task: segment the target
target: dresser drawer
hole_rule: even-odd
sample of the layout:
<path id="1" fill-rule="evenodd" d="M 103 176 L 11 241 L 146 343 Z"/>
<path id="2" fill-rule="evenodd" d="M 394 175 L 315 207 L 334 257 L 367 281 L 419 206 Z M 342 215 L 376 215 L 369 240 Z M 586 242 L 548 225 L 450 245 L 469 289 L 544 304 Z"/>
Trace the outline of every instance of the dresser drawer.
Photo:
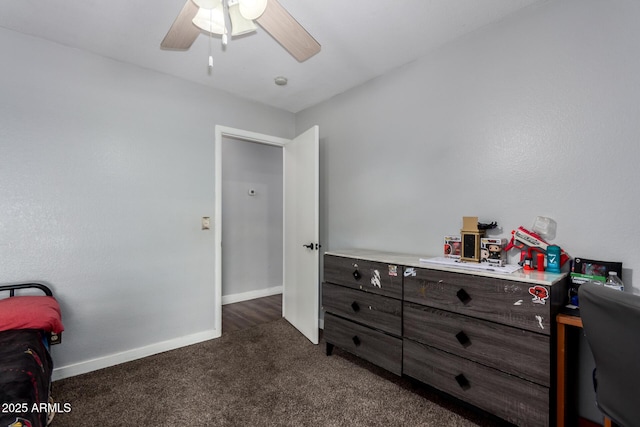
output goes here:
<path id="1" fill-rule="evenodd" d="M 327 282 L 347 286 L 356 289 L 400 299 L 402 298 L 402 285 L 403 281 L 402 272 L 402 267 L 397 265 L 376 262 L 332 255 L 325 255 L 324 260 L 324 281 Z"/>
<path id="2" fill-rule="evenodd" d="M 550 340 L 549 336 L 473 318 L 425 306 L 405 302 L 403 310 L 403 336 L 428 345 L 532 381 L 545 386 L 550 386 Z"/>
<path id="3" fill-rule="evenodd" d="M 403 373 L 412 377 L 520 426 L 549 426 L 549 389 L 547 388 L 461 358 L 409 340 L 404 340 Z"/>
<path id="4" fill-rule="evenodd" d="M 466 315 L 496 322 L 548 335 L 551 333 L 552 316 L 551 303 L 551 286 L 535 285 L 521 282 L 476 276 L 471 274 L 455 273 L 416 268 L 414 276 L 404 277 L 404 300 Z"/>
<path id="5" fill-rule="evenodd" d="M 324 326 L 324 338 L 326 342 L 334 345 L 344 350 L 354 354 L 397 375 L 402 375 L 402 340 L 379 331 L 371 329 L 344 319 L 334 316 L 329 313 L 325 313 Z"/>
<path id="6" fill-rule="evenodd" d="M 402 302 L 395 299 L 328 283 L 323 283 L 322 290 L 322 304 L 325 311 L 329 312 L 386 332 L 400 336 L 402 325 Z"/>

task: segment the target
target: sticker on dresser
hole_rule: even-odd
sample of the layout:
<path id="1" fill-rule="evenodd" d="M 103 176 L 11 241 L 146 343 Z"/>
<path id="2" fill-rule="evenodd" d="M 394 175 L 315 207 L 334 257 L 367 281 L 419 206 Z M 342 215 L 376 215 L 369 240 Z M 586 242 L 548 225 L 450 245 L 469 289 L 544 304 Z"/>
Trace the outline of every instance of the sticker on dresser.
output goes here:
<path id="1" fill-rule="evenodd" d="M 539 328 L 543 330 L 545 329 L 543 323 L 543 317 L 539 315 L 537 315 L 535 316 L 537 323 L 538 321 Z"/>
<path id="2" fill-rule="evenodd" d="M 406 268 L 404 272 L 404 276 L 407 277 L 415 277 L 417 273 L 415 268 Z"/>
<path id="3" fill-rule="evenodd" d="M 533 303 L 542 304 L 546 304 L 546 301 L 549 297 L 549 293 L 546 288 L 542 286 L 537 285 L 528 288 L 528 292 L 533 296 L 532 301 Z"/>
<path id="4" fill-rule="evenodd" d="M 372 272 L 371 280 L 370 281 L 371 285 L 376 287 L 381 288 L 381 281 L 380 274 L 379 270 L 375 269 Z"/>
<path id="5" fill-rule="evenodd" d="M 388 265 L 388 275 L 393 277 L 397 277 L 398 276 L 397 271 L 397 265 Z"/>

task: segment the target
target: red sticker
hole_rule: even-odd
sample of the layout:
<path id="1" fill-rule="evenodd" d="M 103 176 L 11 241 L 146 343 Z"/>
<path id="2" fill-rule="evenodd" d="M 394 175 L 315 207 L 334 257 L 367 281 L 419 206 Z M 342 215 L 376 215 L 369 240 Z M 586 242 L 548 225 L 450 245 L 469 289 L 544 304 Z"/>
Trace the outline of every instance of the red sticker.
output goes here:
<path id="1" fill-rule="evenodd" d="M 532 301 L 535 303 L 544 304 L 546 304 L 546 300 L 547 300 L 549 296 L 548 291 L 545 287 L 537 285 L 536 286 L 530 287 L 529 287 L 528 291 L 533 297 Z"/>

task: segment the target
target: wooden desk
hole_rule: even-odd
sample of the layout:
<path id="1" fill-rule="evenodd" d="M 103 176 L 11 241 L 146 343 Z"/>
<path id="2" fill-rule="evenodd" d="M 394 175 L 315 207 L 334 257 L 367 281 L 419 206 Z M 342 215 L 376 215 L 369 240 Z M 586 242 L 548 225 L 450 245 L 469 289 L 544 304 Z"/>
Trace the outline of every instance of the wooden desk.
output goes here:
<path id="1" fill-rule="evenodd" d="M 582 319 L 578 316 L 561 313 L 556 316 L 557 334 L 557 366 L 556 377 L 557 381 L 556 388 L 556 398 L 557 402 L 556 407 L 556 423 L 557 427 L 564 427 L 565 422 L 566 384 L 566 325 L 581 328 L 583 327 Z"/>
<path id="2" fill-rule="evenodd" d="M 566 325 L 583 329 L 583 323 L 581 317 L 568 314 L 561 313 L 556 316 L 557 332 L 557 377 L 556 391 L 557 395 L 556 414 L 556 427 L 564 427 L 566 418 L 566 407 L 565 409 L 566 400 Z M 604 427 L 612 427 L 612 422 L 606 415 L 604 418 Z"/>

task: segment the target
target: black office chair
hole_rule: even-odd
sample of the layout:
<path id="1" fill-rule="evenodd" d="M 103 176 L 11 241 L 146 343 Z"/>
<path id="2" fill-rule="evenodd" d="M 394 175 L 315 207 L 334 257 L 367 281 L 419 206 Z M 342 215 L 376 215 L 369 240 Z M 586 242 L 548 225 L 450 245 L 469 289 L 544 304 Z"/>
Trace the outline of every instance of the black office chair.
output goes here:
<path id="1" fill-rule="evenodd" d="M 593 376 L 597 405 L 600 410 L 605 416 L 605 425 L 611 425 L 608 418 L 618 425 L 628 427 L 640 425 L 640 296 L 615 290 L 591 283 L 585 283 L 579 287 L 580 312 L 587 341 L 594 357 L 596 367 Z"/>

